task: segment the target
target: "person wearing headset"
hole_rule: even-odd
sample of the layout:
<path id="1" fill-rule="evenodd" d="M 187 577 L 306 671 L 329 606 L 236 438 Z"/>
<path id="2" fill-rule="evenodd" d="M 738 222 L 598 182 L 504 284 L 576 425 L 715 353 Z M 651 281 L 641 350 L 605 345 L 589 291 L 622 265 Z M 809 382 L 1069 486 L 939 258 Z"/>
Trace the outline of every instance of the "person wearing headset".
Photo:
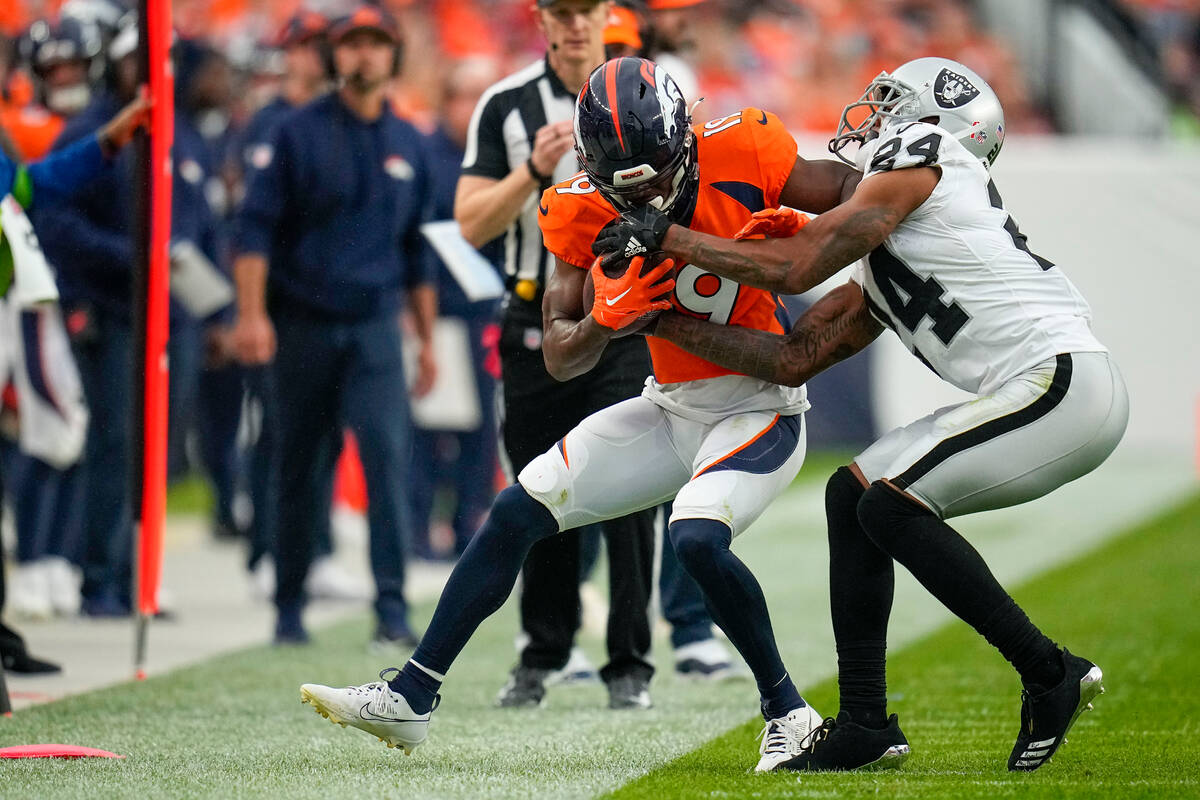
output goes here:
<path id="1" fill-rule="evenodd" d="M 400 64 L 400 32 L 391 18 L 375 7 L 364 6 L 332 23 L 328 33 L 336 90 L 281 120 L 260 166 L 251 176 L 236 235 L 237 320 L 231 335 L 239 358 L 246 365 L 271 365 L 277 394 L 277 451 L 280 472 L 276 566 L 277 644 L 298 644 L 308 640 L 301 620 L 305 578 L 312 560 L 314 538 L 333 461 L 328 456 L 347 425 L 358 438 L 368 490 L 371 563 L 377 590 L 374 650 L 388 651 L 415 644 L 403 591 L 409 520 L 405 497 L 410 427 L 398 315 L 403 300 L 412 312 L 420 345 L 413 394 L 427 393 L 436 375 L 431 335 L 436 314 L 435 266 L 419 232 L 432 195 L 422 135 L 392 113 L 385 96 Z"/>

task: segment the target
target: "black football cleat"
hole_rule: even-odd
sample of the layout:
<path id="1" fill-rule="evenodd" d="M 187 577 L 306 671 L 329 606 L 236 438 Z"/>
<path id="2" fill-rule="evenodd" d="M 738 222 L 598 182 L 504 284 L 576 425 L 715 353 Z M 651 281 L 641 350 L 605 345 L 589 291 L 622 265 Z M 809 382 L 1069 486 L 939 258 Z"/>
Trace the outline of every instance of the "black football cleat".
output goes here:
<path id="1" fill-rule="evenodd" d="M 1062 652 L 1066 675 L 1063 680 L 1054 688 L 1035 694 L 1027 690 L 1022 692 L 1021 729 L 1008 762 L 1009 771 L 1034 771 L 1050 760 L 1061 744 L 1065 743 L 1065 736 L 1080 714 L 1092 708 L 1092 700 L 1105 691 L 1102 685 L 1103 673 L 1099 667 L 1087 660 L 1071 654 L 1064 648 Z"/>
<path id="2" fill-rule="evenodd" d="M 886 727 L 882 729 L 867 728 L 852 721 L 848 713 L 842 710 L 836 718 L 826 718 L 822 726 L 814 730 L 803 744 L 801 753 L 780 765 L 782 769 L 797 771 L 843 771 L 860 770 L 869 771 L 898 768 L 908 755 L 911 748 L 898 724 L 898 717 L 894 714 L 889 717 Z"/>
<path id="3" fill-rule="evenodd" d="M 648 688 L 649 679 L 639 675 L 631 674 L 617 677 L 606 682 L 609 694 L 609 708 L 616 710 L 628 709 L 637 710 L 643 710 L 652 708 L 652 703 Z"/>
<path id="4" fill-rule="evenodd" d="M 524 708 L 539 707 L 543 704 L 546 692 L 545 681 L 553 671 L 529 667 L 518 664 L 513 670 L 508 681 L 500 691 L 497 700 L 497 705 L 502 708 Z"/>

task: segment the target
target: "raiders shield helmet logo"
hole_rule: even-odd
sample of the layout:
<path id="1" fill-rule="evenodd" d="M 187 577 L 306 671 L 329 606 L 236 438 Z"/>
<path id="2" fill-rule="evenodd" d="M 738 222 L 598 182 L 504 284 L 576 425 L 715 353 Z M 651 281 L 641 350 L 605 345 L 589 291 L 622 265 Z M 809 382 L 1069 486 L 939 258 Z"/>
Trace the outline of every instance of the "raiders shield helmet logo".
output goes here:
<path id="1" fill-rule="evenodd" d="M 979 89 L 963 76 L 947 68 L 943 68 L 935 80 L 933 88 L 933 93 L 936 103 L 943 108 L 958 108 L 968 103 L 980 94 Z"/>

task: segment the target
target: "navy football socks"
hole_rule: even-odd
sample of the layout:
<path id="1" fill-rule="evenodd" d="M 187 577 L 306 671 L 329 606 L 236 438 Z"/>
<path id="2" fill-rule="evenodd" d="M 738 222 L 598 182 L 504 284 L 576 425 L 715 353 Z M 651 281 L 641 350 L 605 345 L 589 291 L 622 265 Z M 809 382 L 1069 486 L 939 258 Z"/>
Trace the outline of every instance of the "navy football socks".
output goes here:
<path id="1" fill-rule="evenodd" d="M 745 660 L 755 677 L 762 697 L 763 713 L 771 718 L 781 717 L 804 703 L 788 676 L 778 652 L 764 596 L 754 575 L 730 550 L 732 532 L 728 525 L 712 519 L 684 519 L 671 523 L 669 535 L 680 563 L 701 587 L 710 614 Z"/>
<path id="2" fill-rule="evenodd" d="M 484 619 L 499 609 L 512 591 L 528 551 L 535 542 L 558 532 L 558 523 L 543 505 L 530 497 L 519 484 L 504 489 L 497 497 L 488 518 L 473 538 L 449 577 L 430 623 L 411 660 L 389 684 L 393 690 L 403 694 L 415 711 L 432 706 L 434 695 L 440 685 L 439 675 L 443 676 Z"/>
<path id="3" fill-rule="evenodd" d="M 783 677 L 773 685 L 764 687 L 763 682 L 758 684 L 761 700 L 760 710 L 765 720 L 769 720 L 784 717 L 791 711 L 805 706 L 805 702 L 794 685 L 789 675 L 785 672 Z"/>
<path id="4" fill-rule="evenodd" d="M 388 682 L 391 690 L 404 696 L 412 710 L 419 714 L 429 713 L 432 709 L 444 675 L 437 676 L 410 659 L 401 669 L 399 674 Z"/>

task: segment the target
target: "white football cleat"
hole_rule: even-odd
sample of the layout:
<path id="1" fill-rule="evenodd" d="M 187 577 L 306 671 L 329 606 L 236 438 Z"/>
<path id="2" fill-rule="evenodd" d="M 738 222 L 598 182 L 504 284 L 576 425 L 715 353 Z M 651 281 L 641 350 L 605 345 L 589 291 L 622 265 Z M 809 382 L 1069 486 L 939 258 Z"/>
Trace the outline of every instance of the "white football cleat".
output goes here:
<path id="1" fill-rule="evenodd" d="M 767 772 L 774 771 L 782 764 L 799 755 L 802 751 L 802 743 L 811 731 L 823 725 L 823 717 L 808 705 L 790 711 L 785 717 L 769 720 L 760 734 L 761 739 L 760 750 L 761 757 L 754 772 Z"/>
<path id="2" fill-rule="evenodd" d="M 81 603 L 81 591 L 82 575 L 80 569 L 62 557 L 53 556 L 45 559 L 49 599 L 55 613 L 62 616 L 72 617 L 79 614 Z"/>
<path id="3" fill-rule="evenodd" d="M 9 589 L 8 606 L 14 617 L 32 620 L 47 620 L 53 617 L 54 611 L 50 594 L 48 562 L 45 558 L 18 564 L 14 568 Z"/>
<path id="4" fill-rule="evenodd" d="M 334 560 L 332 556 L 317 557 L 312 563 L 305 581 L 305 590 L 310 598 L 340 601 L 366 601 L 371 599 L 372 591 L 365 578 L 353 576 Z"/>
<path id="5" fill-rule="evenodd" d="M 567 663 L 562 669 L 550 673 L 545 680 L 545 684 L 549 686 L 575 686 L 594 685 L 600 683 L 599 673 L 593 665 L 587 655 L 578 647 L 573 647 Z"/>
<path id="6" fill-rule="evenodd" d="M 712 637 L 679 647 L 674 650 L 675 671 L 678 676 L 689 680 L 717 682 L 726 680 L 745 679 L 752 677 L 746 668 L 734 660 L 725 646 L 718 640 Z"/>
<path id="7" fill-rule="evenodd" d="M 301 685 L 301 701 L 310 705 L 320 714 L 334 723 L 358 728 L 378 738 L 390 748 L 403 748 L 407 756 L 427 738 L 428 728 L 432 712 L 419 714 L 413 711 L 404 696 L 391 690 L 384 676 L 396 668 L 388 668 L 380 673 L 381 681 L 351 687 L 337 688 L 314 684 Z M 440 699 L 438 695 L 434 704 L 435 710 Z"/>

